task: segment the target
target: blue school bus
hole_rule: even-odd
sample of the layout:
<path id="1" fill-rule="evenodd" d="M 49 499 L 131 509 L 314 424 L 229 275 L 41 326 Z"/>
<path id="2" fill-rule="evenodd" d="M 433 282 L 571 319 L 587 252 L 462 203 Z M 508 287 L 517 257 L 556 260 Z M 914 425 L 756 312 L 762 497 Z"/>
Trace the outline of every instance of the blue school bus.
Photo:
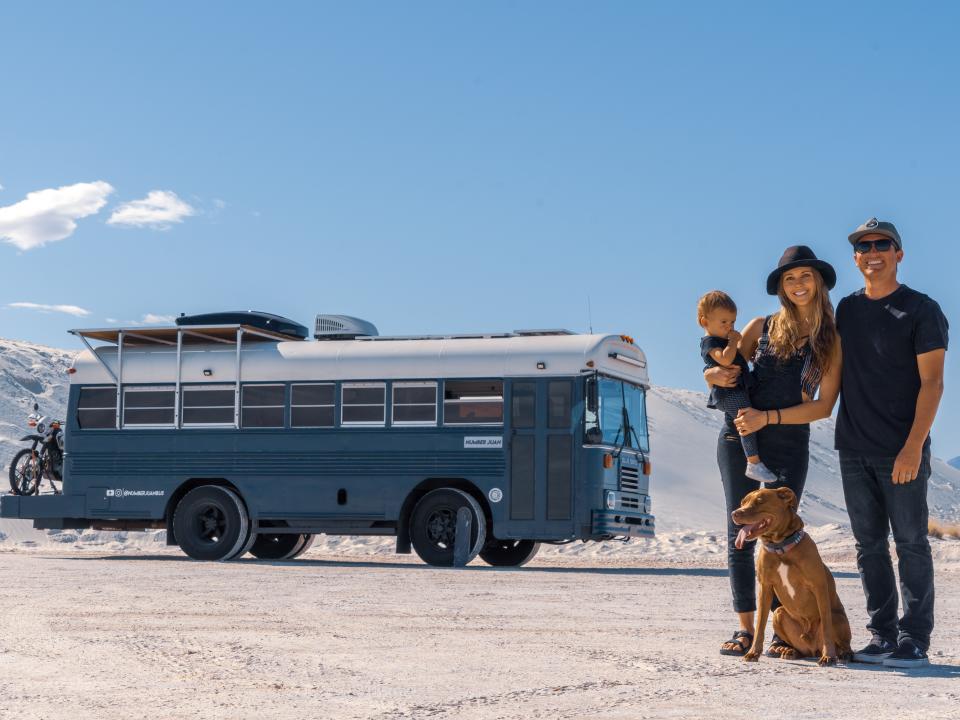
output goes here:
<path id="1" fill-rule="evenodd" d="M 416 552 L 427 564 L 453 565 L 458 517 L 469 511 L 468 561 L 478 556 L 491 565 L 520 566 L 532 558 L 541 544 L 651 536 L 655 532 L 649 491 L 650 455 L 645 400 L 649 382 L 645 355 L 629 336 L 583 334 L 546 330 L 483 335 L 381 337 L 371 323 L 347 316 L 318 315 L 313 340 L 305 326 L 269 313 L 239 312 L 179 317 L 174 327 L 71 330 L 85 345 L 70 371 L 62 495 L 5 496 L 0 503 L 2 517 L 33 519 L 35 528 L 128 530 L 167 529 L 167 543 L 200 560 L 230 560 L 250 553 L 258 558 L 291 559 L 306 551 L 316 534 L 396 536 L 397 553 Z"/>

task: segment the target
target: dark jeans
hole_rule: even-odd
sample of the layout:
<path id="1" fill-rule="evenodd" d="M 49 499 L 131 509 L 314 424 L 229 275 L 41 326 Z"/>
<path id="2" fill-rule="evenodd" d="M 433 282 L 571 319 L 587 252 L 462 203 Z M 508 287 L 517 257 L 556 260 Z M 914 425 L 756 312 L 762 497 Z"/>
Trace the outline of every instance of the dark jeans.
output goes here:
<path id="1" fill-rule="evenodd" d="M 896 485 L 891 481 L 895 457 L 874 457 L 857 455 L 841 450 L 839 456 L 845 500 L 856 542 L 858 568 L 865 596 L 869 621 L 866 628 L 873 634 L 891 641 L 909 638 L 924 649 L 928 648 L 934 620 L 934 584 L 932 556 L 927 536 L 928 523 L 927 486 L 931 471 L 929 445 L 923 451 L 918 477 L 910 483 Z M 897 551 L 901 593 L 905 612 L 898 622 L 898 595 L 888 542 L 891 527 Z"/>
<path id="2" fill-rule="evenodd" d="M 746 461 L 738 435 L 728 425 L 719 434 L 717 456 L 725 497 L 728 538 L 728 566 L 734 609 L 737 613 L 756 611 L 756 575 L 754 559 L 755 540 L 745 544 L 742 549 L 736 549 L 735 542 L 740 528 L 731 520 L 731 514 L 739 505 L 746 494 L 761 487 L 758 483 L 745 477 Z M 766 466 L 781 478 L 778 482 L 766 486 L 775 488 L 790 487 L 800 500 L 806 479 L 809 457 L 809 427 L 804 425 L 789 426 L 768 426 L 756 433 L 760 458 Z"/>

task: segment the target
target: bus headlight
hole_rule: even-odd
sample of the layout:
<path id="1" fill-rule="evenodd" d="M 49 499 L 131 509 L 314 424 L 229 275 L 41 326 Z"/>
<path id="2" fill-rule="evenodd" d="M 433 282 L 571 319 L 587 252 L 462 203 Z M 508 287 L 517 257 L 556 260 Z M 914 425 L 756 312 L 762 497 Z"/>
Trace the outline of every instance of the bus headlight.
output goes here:
<path id="1" fill-rule="evenodd" d="M 652 505 L 652 500 L 650 496 L 645 496 L 644 503 L 644 511 L 647 515 L 651 513 Z"/>
<path id="2" fill-rule="evenodd" d="M 606 494 L 605 503 L 607 509 L 611 510 L 615 509 L 616 505 L 616 493 L 612 491 L 608 491 Z"/>

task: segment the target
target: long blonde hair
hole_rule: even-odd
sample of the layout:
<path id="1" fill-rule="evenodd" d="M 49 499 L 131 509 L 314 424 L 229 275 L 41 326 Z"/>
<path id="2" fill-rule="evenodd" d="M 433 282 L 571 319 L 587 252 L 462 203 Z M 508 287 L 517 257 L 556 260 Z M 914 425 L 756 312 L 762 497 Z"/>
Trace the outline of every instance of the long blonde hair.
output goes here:
<path id="1" fill-rule="evenodd" d="M 834 345 L 838 340 L 833 306 L 821 274 L 817 269 L 811 268 L 815 280 L 817 310 L 810 318 L 809 342 L 812 349 L 813 363 L 820 377 L 830 369 Z M 781 305 L 780 310 L 771 316 L 768 329 L 770 348 L 778 359 L 786 360 L 793 356 L 801 346 L 804 336 L 802 328 L 802 318 L 796 305 L 791 302 L 784 290 L 781 276 L 777 292 Z"/>

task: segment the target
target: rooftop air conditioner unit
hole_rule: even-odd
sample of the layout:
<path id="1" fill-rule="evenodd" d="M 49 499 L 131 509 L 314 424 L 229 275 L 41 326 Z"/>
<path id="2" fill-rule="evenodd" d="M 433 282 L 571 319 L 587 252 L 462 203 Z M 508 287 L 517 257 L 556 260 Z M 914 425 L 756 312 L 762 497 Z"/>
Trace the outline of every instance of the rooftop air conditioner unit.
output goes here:
<path id="1" fill-rule="evenodd" d="M 376 326 L 369 322 L 355 317 L 343 315 L 336 315 L 318 314 L 316 318 L 314 338 L 318 340 L 334 340 L 355 339 L 359 337 L 377 337 L 379 334 Z"/>

